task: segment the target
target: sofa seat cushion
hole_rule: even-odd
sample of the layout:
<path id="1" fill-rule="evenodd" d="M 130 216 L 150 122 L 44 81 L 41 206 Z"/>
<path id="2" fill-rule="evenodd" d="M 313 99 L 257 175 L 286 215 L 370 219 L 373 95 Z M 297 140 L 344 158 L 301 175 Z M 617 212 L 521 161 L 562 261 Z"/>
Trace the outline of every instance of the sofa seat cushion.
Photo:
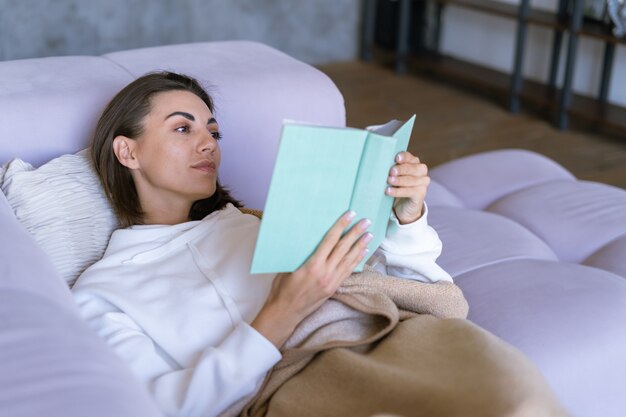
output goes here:
<path id="1" fill-rule="evenodd" d="M 443 252 L 437 262 L 454 277 L 469 271 L 499 262 L 514 259 L 532 259 L 557 260 L 556 256 L 546 243 L 525 228 L 507 218 L 492 213 L 449 207 L 438 207 L 429 211 L 429 223 L 436 229 L 443 244 Z"/>
<path id="2" fill-rule="evenodd" d="M 430 183 L 426 197 L 426 201 L 429 206 L 432 207 L 442 206 L 447 207 L 465 207 L 464 203 L 444 186 L 444 185 L 436 181 L 431 179 L 431 183 Z"/>
<path id="3" fill-rule="evenodd" d="M 609 271 L 621 276 L 626 279 L 626 233 L 620 237 L 610 242 L 598 250 L 583 262 L 584 265 L 591 266 Z"/>
<path id="4" fill-rule="evenodd" d="M 579 181 L 557 180 L 529 187 L 502 198 L 490 205 L 487 210 L 507 217 L 521 224 L 545 241 L 563 261 L 580 263 L 600 248 L 626 232 L 626 191 L 603 184 Z"/>
<path id="5" fill-rule="evenodd" d="M 438 166 L 430 170 L 430 175 L 433 179 L 441 184 L 463 202 L 466 207 L 474 209 L 483 209 L 496 200 L 506 195 L 530 186 L 556 180 L 575 180 L 574 176 L 555 162 L 539 154 L 529 151 L 514 149 L 507 149 L 481 153 L 460 158 Z"/>
<path id="6" fill-rule="evenodd" d="M 580 265 L 540 260 L 517 260 L 490 265 L 458 276 L 454 280 L 462 289 L 469 303 L 469 319 L 522 350 L 538 365 L 562 401 L 575 415 L 588 416 L 622 415 L 623 411 L 614 409 L 616 404 L 623 404 L 623 391 L 626 384 L 626 363 L 624 359 L 626 308 L 626 280 L 614 274 L 598 269 Z"/>

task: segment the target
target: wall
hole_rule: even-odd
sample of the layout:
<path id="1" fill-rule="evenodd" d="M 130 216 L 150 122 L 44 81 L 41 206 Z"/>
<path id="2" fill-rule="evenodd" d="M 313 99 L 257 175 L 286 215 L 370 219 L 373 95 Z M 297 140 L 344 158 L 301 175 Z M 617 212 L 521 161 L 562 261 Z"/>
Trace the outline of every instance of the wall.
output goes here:
<path id="1" fill-rule="evenodd" d="M 354 59 L 358 55 L 361 1 L 357 0 L 320 0 L 310 1 L 288 0 L 0 0 L 0 60 L 61 55 L 100 54 L 116 50 L 187 42 L 238 39 L 256 40 L 273 46 L 306 62 L 315 64 Z"/>
<path id="2" fill-rule="evenodd" d="M 455 7 L 448 7 L 444 15 L 441 47 L 444 53 L 465 60 L 510 73 L 512 68 L 515 43 L 516 25 L 513 20 L 493 16 Z M 573 90 L 583 95 L 598 96 L 604 45 L 599 41 L 586 37 L 579 37 L 579 44 L 575 75 L 573 83 Z M 523 71 L 525 77 L 545 82 L 548 76 L 552 39 L 552 32 L 529 24 L 529 29 Z M 616 52 L 609 95 L 609 101 L 626 107 L 626 47 L 619 45 Z M 532 0 L 531 6 L 548 10 L 556 10 L 556 1 L 544 0 Z M 562 83 L 567 37 L 562 46 L 560 83 Z"/>

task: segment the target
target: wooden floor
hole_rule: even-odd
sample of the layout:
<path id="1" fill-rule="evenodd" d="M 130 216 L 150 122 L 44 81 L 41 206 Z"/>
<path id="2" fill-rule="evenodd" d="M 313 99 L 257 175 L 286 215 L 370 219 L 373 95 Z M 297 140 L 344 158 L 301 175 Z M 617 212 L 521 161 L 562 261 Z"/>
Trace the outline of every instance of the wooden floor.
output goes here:
<path id="1" fill-rule="evenodd" d="M 626 188 L 626 137 L 614 137 L 574 130 L 560 131 L 535 115 L 509 113 L 503 106 L 481 96 L 413 74 L 399 76 L 390 68 L 378 63 L 367 63 L 356 61 L 331 64 L 317 67 L 332 79 L 343 94 L 346 104 L 347 124 L 355 128 L 385 122 L 393 118 L 405 120 L 413 114 L 417 115 L 409 149 L 431 167 L 461 156 L 488 150 L 507 148 L 521 148 L 535 151 L 554 159 L 581 179 L 597 181 Z"/>

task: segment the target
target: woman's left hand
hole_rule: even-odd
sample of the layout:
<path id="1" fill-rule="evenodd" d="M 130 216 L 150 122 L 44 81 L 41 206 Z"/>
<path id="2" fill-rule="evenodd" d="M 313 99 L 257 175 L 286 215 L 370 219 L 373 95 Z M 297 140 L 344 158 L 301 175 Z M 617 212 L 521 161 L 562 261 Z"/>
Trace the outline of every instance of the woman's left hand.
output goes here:
<path id="1" fill-rule="evenodd" d="M 419 219 L 423 213 L 425 196 L 430 182 L 428 175 L 428 169 L 426 165 L 420 162 L 419 158 L 413 155 L 409 152 L 401 152 L 395 158 L 396 163 L 390 170 L 388 181 L 389 185 L 386 190 L 386 194 L 395 197 L 394 206 L 394 211 L 400 223 L 405 224 L 411 223 Z"/>

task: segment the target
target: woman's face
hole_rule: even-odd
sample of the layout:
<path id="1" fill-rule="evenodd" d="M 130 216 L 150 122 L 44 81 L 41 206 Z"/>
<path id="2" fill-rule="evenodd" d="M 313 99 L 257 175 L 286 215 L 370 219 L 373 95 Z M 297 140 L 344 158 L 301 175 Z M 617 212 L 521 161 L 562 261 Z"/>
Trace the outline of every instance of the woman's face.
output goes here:
<path id="1" fill-rule="evenodd" d="M 220 163 L 220 149 L 218 143 L 220 136 L 218 124 L 206 104 L 193 93 L 181 90 L 159 93 L 153 96 L 151 102 L 151 110 L 144 120 L 144 131 L 134 142 L 134 153 L 137 169 L 131 170 L 143 209 L 149 213 L 152 205 L 159 210 L 183 209 L 188 206 L 187 211 L 193 202 L 212 196 L 216 189 L 217 173 Z"/>

